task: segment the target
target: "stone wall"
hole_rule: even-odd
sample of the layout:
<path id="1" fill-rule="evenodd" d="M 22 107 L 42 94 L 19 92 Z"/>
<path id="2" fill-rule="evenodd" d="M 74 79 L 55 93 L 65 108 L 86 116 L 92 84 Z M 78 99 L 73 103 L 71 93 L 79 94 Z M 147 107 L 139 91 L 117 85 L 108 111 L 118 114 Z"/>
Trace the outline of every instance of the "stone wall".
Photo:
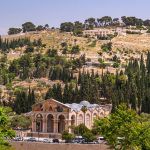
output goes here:
<path id="1" fill-rule="evenodd" d="M 100 144 L 55 144 L 43 143 L 39 143 L 23 142 L 12 142 L 12 146 L 15 148 L 17 149 L 15 150 L 61 150 L 59 149 L 64 150 L 108 150 L 108 147 L 106 145 Z"/>

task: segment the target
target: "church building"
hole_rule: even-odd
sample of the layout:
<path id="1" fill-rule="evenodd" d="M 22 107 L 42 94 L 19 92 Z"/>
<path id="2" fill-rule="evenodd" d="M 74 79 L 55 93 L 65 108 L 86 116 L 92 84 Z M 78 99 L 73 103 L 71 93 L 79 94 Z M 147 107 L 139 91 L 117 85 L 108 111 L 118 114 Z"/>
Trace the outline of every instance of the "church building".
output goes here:
<path id="1" fill-rule="evenodd" d="M 89 129 L 91 129 L 93 125 L 94 119 L 98 117 L 104 117 L 108 115 L 111 111 L 111 105 L 106 105 L 90 104 L 89 102 L 85 101 L 80 102 L 79 104 L 75 103 L 69 104 L 64 104 L 60 102 L 53 99 L 49 99 L 44 101 L 43 101 L 32 106 L 32 114 L 31 112 L 32 120 L 32 136 L 35 136 L 40 134 L 41 137 L 56 137 L 57 135 L 61 135 L 61 134 L 64 130 L 68 130 L 70 133 L 73 132 L 72 128 L 73 126 L 77 126 L 81 124 L 85 124 Z"/>

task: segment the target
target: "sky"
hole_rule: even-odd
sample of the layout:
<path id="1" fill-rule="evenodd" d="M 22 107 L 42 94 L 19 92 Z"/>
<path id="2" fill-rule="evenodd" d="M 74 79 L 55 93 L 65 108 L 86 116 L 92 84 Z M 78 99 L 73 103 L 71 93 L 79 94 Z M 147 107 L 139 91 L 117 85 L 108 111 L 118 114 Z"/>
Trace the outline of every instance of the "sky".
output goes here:
<path id="1" fill-rule="evenodd" d="M 59 27 L 60 23 L 70 21 L 83 21 L 88 18 L 91 17 L 99 18 L 103 16 L 108 15 L 113 17 L 130 16 L 134 16 L 145 19 L 150 19 L 150 10 L 149 8 L 150 4 L 150 0 L 1 0 L 0 9 L 0 34 L 2 35 L 7 33 L 9 27 L 21 27 L 22 24 L 28 21 L 30 21 L 37 25 L 42 25 L 49 24 L 50 27 Z"/>

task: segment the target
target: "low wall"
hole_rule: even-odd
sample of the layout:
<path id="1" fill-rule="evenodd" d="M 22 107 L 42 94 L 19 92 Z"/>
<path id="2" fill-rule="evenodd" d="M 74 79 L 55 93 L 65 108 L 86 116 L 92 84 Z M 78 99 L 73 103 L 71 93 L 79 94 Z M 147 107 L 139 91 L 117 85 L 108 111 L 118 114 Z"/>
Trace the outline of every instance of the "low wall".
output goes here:
<path id="1" fill-rule="evenodd" d="M 24 142 L 13 142 L 11 143 L 13 147 L 17 150 L 61 150 L 59 149 L 64 150 L 108 150 L 108 147 L 106 145 L 102 144 L 54 144 L 44 143 L 40 143 Z"/>

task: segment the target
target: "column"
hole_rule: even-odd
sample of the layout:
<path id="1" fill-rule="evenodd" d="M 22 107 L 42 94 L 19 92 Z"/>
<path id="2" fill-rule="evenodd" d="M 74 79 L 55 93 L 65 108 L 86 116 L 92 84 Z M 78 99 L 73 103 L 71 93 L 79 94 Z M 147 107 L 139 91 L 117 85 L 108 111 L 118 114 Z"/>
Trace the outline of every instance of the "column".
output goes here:
<path id="1" fill-rule="evenodd" d="M 32 121 L 32 132 L 36 132 L 36 120 L 34 118 Z"/>
<path id="2" fill-rule="evenodd" d="M 47 133 L 47 119 L 46 115 L 43 115 L 43 130 L 41 130 L 45 133 Z"/>
<path id="3" fill-rule="evenodd" d="M 53 128 L 54 132 L 54 133 L 58 133 L 58 120 L 56 119 L 54 119 L 54 130 Z"/>
<path id="4" fill-rule="evenodd" d="M 36 132 L 36 119 L 34 115 L 32 117 L 32 132 Z"/>
<path id="5" fill-rule="evenodd" d="M 70 119 L 66 120 L 65 125 L 66 123 L 65 130 L 68 130 L 70 134 L 72 132 L 71 125 L 71 121 L 73 120 L 68 120 Z"/>

